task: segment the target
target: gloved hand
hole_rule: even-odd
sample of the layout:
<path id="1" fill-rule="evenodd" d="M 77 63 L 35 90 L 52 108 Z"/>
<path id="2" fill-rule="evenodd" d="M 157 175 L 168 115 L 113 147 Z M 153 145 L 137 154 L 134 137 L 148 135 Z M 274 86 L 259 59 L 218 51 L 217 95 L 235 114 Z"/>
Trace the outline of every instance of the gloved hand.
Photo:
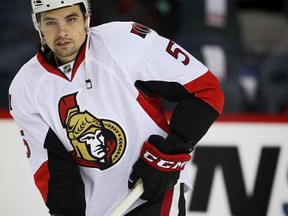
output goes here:
<path id="1" fill-rule="evenodd" d="M 148 140 L 148 141 L 144 143 L 140 154 L 140 157 L 133 166 L 133 170 L 129 178 L 128 185 L 129 189 L 132 189 L 139 178 L 143 180 L 144 192 L 140 197 L 145 200 L 154 201 L 162 198 L 165 192 L 176 184 L 178 180 L 180 175 L 180 171 L 184 169 L 185 165 L 191 158 L 189 154 L 193 149 L 189 143 L 179 143 L 175 144 L 167 143 L 163 137 L 156 135 L 151 135 Z M 184 153 L 179 153 L 182 151 Z"/>

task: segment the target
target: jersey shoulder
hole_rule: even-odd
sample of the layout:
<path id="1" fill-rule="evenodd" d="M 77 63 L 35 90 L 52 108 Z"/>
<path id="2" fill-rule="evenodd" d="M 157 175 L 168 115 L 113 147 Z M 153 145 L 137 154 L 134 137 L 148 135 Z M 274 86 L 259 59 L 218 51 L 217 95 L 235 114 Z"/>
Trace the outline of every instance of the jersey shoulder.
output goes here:
<path id="1" fill-rule="evenodd" d="M 136 39 L 142 39 L 142 41 L 146 41 L 148 40 L 157 34 L 155 31 L 148 27 L 136 22 L 129 21 L 129 22 L 120 21 L 117 21 L 113 22 L 107 23 L 94 27 L 92 27 L 91 30 L 92 34 L 97 32 L 97 34 L 99 34 L 106 38 L 108 40 L 114 39 L 118 37 L 125 37 L 127 42 L 128 39 L 133 40 L 133 38 Z"/>
<path id="2" fill-rule="evenodd" d="M 13 79 L 10 85 L 9 90 L 9 94 L 17 94 L 15 93 L 21 94 L 25 94 L 23 93 L 27 91 L 31 92 L 34 92 L 34 88 L 38 85 L 37 84 L 43 75 L 44 74 L 39 72 L 39 63 L 36 55 L 33 57 L 26 63 L 22 66 Z"/>
<path id="3" fill-rule="evenodd" d="M 143 54 L 153 43 L 156 37 L 159 37 L 157 33 L 153 30 L 141 24 L 133 22 L 110 22 L 102 25 L 91 28 L 91 35 L 92 47 L 94 45 L 95 49 L 102 48 L 102 55 L 104 49 L 107 53 L 121 62 L 121 58 L 124 61 L 129 59 L 131 63 Z"/>

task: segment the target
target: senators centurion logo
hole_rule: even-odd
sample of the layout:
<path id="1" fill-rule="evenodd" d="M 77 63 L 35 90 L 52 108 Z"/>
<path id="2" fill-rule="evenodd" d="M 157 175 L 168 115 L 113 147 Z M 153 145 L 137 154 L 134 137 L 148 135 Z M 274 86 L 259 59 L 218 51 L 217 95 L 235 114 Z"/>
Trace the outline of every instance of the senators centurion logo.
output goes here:
<path id="1" fill-rule="evenodd" d="M 133 22 L 132 27 L 130 32 L 139 36 L 143 38 L 144 39 L 148 33 L 149 34 L 151 31 L 151 29 L 141 24 L 137 23 L 134 23 Z"/>
<path id="2" fill-rule="evenodd" d="M 126 138 L 122 128 L 114 121 L 105 119 L 99 119 L 86 110 L 80 111 L 79 107 L 77 104 L 76 97 L 77 93 L 76 93 L 62 97 L 59 102 L 59 113 L 61 122 L 63 127 L 66 131 L 71 144 L 74 150 L 69 153 L 76 163 L 82 166 L 98 168 L 98 169 L 103 170 L 110 168 L 118 162 L 123 155 L 126 148 Z"/>

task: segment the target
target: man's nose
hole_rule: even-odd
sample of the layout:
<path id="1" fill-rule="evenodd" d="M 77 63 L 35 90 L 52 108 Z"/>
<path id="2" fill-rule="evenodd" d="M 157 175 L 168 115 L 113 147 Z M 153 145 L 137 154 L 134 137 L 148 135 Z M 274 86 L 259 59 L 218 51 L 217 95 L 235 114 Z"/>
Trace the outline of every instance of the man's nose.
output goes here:
<path id="1" fill-rule="evenodd" d="M 58 26 L 58 31 L 57 35 L 62 37 L 67 35 L 68 33 L 67 29 L 67 25 L 63 24 Z"/>

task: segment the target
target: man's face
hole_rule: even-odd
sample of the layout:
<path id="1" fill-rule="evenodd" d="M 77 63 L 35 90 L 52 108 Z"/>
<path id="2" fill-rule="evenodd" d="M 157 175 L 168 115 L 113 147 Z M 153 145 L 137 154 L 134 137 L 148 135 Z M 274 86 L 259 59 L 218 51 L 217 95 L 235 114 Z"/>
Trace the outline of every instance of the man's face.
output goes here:
<path id="1" fill-rule="evenodd" d="M 86 37 L 86 20 L 82 13 L 79 5 L 74 5 L 76 6 L 71 6 L 41 13 L 41 18 L 40 25 L 41 31 L 48 46 L 54 53 L 58 60 L 58 62 L 63 64 L 71 61 L 75 59 L 78 52 Z"/>

